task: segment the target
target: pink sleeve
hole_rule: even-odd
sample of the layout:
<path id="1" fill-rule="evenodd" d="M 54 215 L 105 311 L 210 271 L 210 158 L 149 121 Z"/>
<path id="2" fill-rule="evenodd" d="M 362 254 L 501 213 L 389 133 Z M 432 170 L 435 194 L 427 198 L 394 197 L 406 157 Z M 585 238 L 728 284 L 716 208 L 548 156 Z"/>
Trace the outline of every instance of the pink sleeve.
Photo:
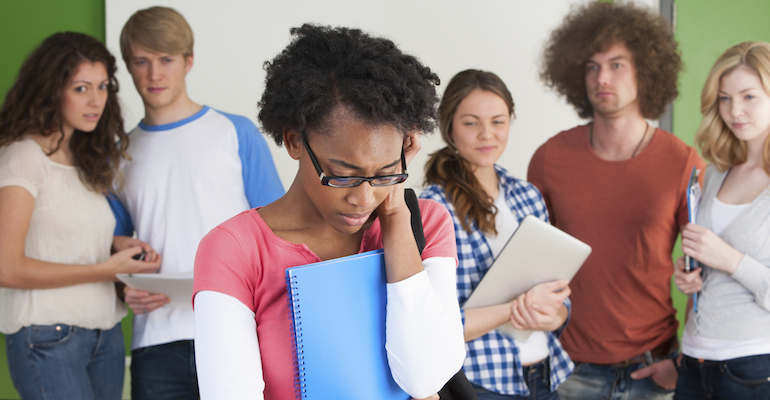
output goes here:
<path id="1" fill-rule="evenodd" d="M 455 260 L 456 266 L 458 261 L 454 228 L 454 223 L 447 209 L 442 205 L 434 200 L 424 199 L 418 199 L 419 203 L 423 225 L 423 229 L 426 241 L 426 245 L 421 256 L 423 260 L 433 257 L 449 257 Z"/>
<path id="2" fill-rule="evenodd" d="M 252 267 L 253 263 L 238 238 L 229 231 L 220 226 L 214 229 L 205 236 L 199 245 L 195 260 L 193 299 L 198 292 L 206 290 L 218 292 L 236 298 L 249 308 L 253 312 L 255 312 L 254 297 L 254 284 L 257 280 L 255 269 Z"/>

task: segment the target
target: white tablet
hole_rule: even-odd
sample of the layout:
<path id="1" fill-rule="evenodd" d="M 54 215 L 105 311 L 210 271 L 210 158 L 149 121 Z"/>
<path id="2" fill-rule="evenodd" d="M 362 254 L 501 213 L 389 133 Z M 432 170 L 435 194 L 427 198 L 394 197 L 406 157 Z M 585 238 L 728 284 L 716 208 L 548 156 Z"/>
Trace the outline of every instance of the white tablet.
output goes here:
<path id="1" fill-rule="evenodd" d="M 509 302 L 539 283 L 562 279 L 571 280 L 590 254 L 592 249 L 586 244 L 533 215 L 528 215 L 522 221 L 490 268 L 464 304 L 463 309 L 485 307 Z M 526 341 L 532 331 L 523 331 L 513 328 L 509 321 L 497 328 L 501 332 L 520 341 Z"/>
<path id="2" fill-rule="evenodd" d="M 134 288 L 144 290 L 153 293 L 161 293 L 166 295 L 170 299 L 170 303 L 164 306 L 171 307 L 192 308 L 193 272 L 188 272 L 161 274 L 157 273 L 135 274 L 116 274 L 117 278 L 127 285 Z"/>

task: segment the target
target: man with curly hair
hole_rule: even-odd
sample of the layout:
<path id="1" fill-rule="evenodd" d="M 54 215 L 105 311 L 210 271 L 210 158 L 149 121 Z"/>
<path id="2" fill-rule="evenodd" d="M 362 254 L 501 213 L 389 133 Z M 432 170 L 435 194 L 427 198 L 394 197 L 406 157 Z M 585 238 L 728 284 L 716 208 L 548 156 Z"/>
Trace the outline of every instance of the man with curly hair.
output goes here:
<path id="1" fill-rule="evenodd" d="M 199 241 L 212 229 L 237 213 L 272 202 L 284 193 L 267 144 L 254 124 L 248 118 L 224 113 L 196 103 L 188 96 L 185 79 L 193 64 L 193 32 L 182 15 L 169 7 L 153 7 L 135 12 L 125 24 L 120 39 L 122 56 L 145 106 L 145 117 L 131 133 L 127 151 L 132 159 L 124 164 L 125 184 L 112 204 L 117 218 L 116 237 L 136 235 L 163 255 L 160 274 L 191 273 Z M 133 399 L 199 399 L 194 355 L 194 317 L 192 307 L 160 307 L 168 302 L 167 296 L 126 288 L 125 299 L 134 312 L 131 367 Z"/>
<path id="2" fill-rule="evenodd" d="M 674 362 L 678 352 L 676 311 L 671 300 L 670 287 L 673 268 L 671 255 L 680 227 L 687 222 L 685 189 L 693 166 L 703 169 L 704 164 L 695 151 L 669 132 L 650 127 L 646 120 L 659 119 L 667 104 L 678 96 L 677 82 L 681 61 L 671 29 L 657 12 L 634 5 L 592 2 L 574 10 L 552 34 L 544 52 L 541 76 L 545 83 L 567 99 L 581 117 L 592 120 L 587 124 L 562 132 L 550 139 L 537 150 L 529 165 L 528 180 L 540 189 L 546 201 L 554 225 L 592 246 L 593 252 L 571 283 L 573 307 L 570 323 L 561 338 L 564 347 L 577 364 L 574 374 L 558 389 L 562 399 L 664 399 L 672 397 L 677 375 Z"/>

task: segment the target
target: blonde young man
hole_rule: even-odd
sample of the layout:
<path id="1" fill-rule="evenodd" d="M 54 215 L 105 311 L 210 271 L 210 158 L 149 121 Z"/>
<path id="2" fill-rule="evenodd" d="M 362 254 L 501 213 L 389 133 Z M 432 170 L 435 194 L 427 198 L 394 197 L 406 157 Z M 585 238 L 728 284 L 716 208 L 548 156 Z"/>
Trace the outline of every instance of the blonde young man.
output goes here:
<path id="1" fill-rule="evenodd" d="M 112 206 L 118 221 L 116 236 L 131 236 L 135 230 L 138 238 L 148 243 L 163 256 L 160 273 L 192 272 L 198 244 L 204 235 L 219 224 L 244 210 L 270 203 L 284 193 L 267 146 L 254 124 L 245 117 L 226 114 L 196 103 L 187 95 L 185 77 L 193 65 L 193 33 L 184 18 L 172 8 L 152 7 L 135 13 L 126 23 L 120 37 L 122 55 L 145 106 L 145 117 L 131 133 L 128 152 L 133 159 L 124 165 L 125 182 Z M 125 300 L 134 312 L 131 367 L 133 399 L 195 399 L 199 397 L 194 358 L 194 320 L 192 307 L 177 308 L 163 307 L 168 301 L 166 295 L 125 288 Z M 116 242 L 128 242 L 128 237 Z"/>
<path id="2" fill-rule="evenodd" d="M 677 97 L 677 79 L 681 63 L 671 29 L 656 12 L 632 5 L 592 2 L 574 11 L 552 35 L 545 49 L 542 76 L 547 85 L 566 97 L 581 117 L 592 120 L 587 124 L 559 133 L 539 148 L 530 162 L 528 180 L 539 188 L 546 201 L 553 224 L 592 246 L 593 252 L 571 283 L 573 308 L 570 323 L 561 338 L 562 344 L 576 364 L 574 374 L 558 389 L 561 399 L 668 399 L 672 397 L 677 375 L 673 359 L 678 355 L 677 322 L 670 294 L 670 285 L 673 269 L 671 253 L 681 226 L 687 222 L 685 189 L 693 166 L 703 169 L 704 164 L 695 151 L 670 133 L 649 126 L 645 120 L 657 119 L 662 115 L 667 104 Z"/>

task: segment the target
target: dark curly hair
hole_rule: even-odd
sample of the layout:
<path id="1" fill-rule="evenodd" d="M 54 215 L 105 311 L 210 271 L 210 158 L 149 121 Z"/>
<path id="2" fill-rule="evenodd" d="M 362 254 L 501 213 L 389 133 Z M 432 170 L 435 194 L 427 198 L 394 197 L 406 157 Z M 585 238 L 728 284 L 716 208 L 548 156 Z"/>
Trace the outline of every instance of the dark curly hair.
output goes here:
<path id="1" fill-rule="evenodd" d="M 438 101 L 435 86 L 440 83 L 438 76 L 412 56 L 402 53 L 391 40 L 369 36 L 358 29 L 305 25 L 290 30 L 295 39 L 278 55 L 263 65 L 266 71 L 265 88 L 259 104 L 260 110 L 258 116 L 264 132 L 280 146 L 283 142 L 284 131 L 292 129 L 304 135 L 309 131 L 320 133 L 325 131 L 328 117 L 340 105 L 345 107 L 358 118 L 372 125 L 390 124 L 403 133 L 414 132 L 431 133 L 436 127 L 437 116 L 436 105 Z"/>
<path id="2" fill-rule="evenodd" d="M 623 43 L 632 54 L 637 76 L 638 96 L 643 118 L 658 119 L 664 112 L 667 104 L 678 96 L 677 82 L 682 63 L 672 30 L 665 20 L 653 10 L 632 4 L 619 5 L 614 3 L 591 2 L 574 10 L 564 20 L 563 24 L 552 33 L 543 54 L 540 76 L 548 87 L 553 88 L 573 105 L 581 118 L 592 118 L 594 110 L 587 96 L 585 81 L 585 68 L 590 56 L 606 50 L 616 43 Z"/>
<path id="3" fill-rule="evenodd" d="M 495 216 L 497 211 L 493 199 L 485 192 L 468 161 L 460 156 L 452 136 L 452 123 L 458 107 L 463 100 L 476 89 L 488 91 L 498 95 L 506 104 L 510 116 L 515 117 L 513 99 L 504 82 L 495 73 L 471 69 L 460 72 L 451 79 L 444 92 L 439 106 L 441 135 L 447 146 L 431 155 L 425 167 L 425 184 L 437 184 L 443 187 L 448 198 L 452 203 L 464 229 L 471 234 L 473 223 L 485 234 L 496 235 Z"/>
<path id="4" fill-rule="evenodd" d="M 81 181 L 92 190 L 104 193 L 110 192 L 116 180 L 120 182 L 119 166 L 122 158 L 128 157 L 125 152 L 128 145 L 128 138 L 125 132 L 117 95 L 118 83 L 115 77 L 116 67 L 115 59 L 101 42 L 90 36 L 74 32 L 64 32 L 51 35 L 26 59 L 0 110 L 0 147 L 22 139 L 28 134 L 35 133 L 47 136 L 58 134 L 62 135 L 57 146 L 51 153 L 57 152 L 63 138 L 63 120 L 61 112 L 62 95 L 66 86 L 83 62 L 100 63 L 105 67 L 109 80 L 107 100 L 102 114 L 94 131 L 85 134 L 76 130 L 69 144 Z"/>

